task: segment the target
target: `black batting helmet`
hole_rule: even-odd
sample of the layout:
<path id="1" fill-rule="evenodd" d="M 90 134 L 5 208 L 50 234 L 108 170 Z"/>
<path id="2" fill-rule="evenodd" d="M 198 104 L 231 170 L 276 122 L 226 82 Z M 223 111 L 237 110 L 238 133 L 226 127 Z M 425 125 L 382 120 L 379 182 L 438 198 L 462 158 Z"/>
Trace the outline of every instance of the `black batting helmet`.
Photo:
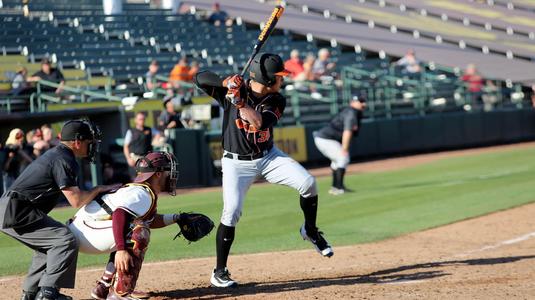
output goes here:
<path id="1" fill-rule="evenodd" d="M 266 86 L 272 86 L 276 81 L 276 76 L 286 76 L 291 73 L 285 69 L 283 61 L 279 55 L 268 53 L 259 53 L 252 61 L 249 74 L 251 79 Z"/>

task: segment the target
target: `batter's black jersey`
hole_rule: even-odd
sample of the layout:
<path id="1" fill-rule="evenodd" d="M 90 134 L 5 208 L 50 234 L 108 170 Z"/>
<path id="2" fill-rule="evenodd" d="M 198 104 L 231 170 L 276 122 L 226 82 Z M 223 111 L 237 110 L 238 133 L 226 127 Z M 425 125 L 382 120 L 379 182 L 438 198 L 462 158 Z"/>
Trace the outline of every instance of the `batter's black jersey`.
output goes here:
<path id="1" fill-rule="evenodd" d="M 217 101 L 224 108 L 223 129 L 223 149 L 229 152 L 245 155 L 258 153 L 262 151 L 271 149 L 273 145 L 273 127 L 281 117 L 286 105 L 286 98 L 279 93 L 274 93 L 266 95 L 261 98 L 256 98 L 248 87 L 248 82 L 242 86 L 241 95 L 246 100 L 248 105 L 262 114 L 262 128 L 256 128 L 240 117 L 239 111 L 235 106 L 225 99 L 227 88 L 222 86 L 222 79 L 217 75 L 208 71 L 204 71 L 197 74 L 195 81 L 196 85 L 206 93 Z"/>
<path id="2" fill-rule="evenodd" d="M 358 110 L 351 107 L 345 107 L 339 114 L 334 117 L 328 125 L 322 128 L 317 132 L 317 136 L 321 138 L 336 140 L 342 143 L 342 136 L 344 130 L 349 130 L 353 131 L 353 136 L 357 135 L 361 125 L 362 116 L 362 112 Z"/>
<path id="3" fill-rule="evenodd" d="M 31 202 L 33 207 L 37 208 L 46 214 L 52 210 L 57 204 L 60 198 L 61 190 L 68 187 L 78 186 L 78 173 L 79 167 L 76 161 L 74 154 L 71 149 L 61 144 L 49 150 L 39 157 L 28 166 L 13 183 L 9 190 L 17 193 L 23 200 L 27 200 Z"/>

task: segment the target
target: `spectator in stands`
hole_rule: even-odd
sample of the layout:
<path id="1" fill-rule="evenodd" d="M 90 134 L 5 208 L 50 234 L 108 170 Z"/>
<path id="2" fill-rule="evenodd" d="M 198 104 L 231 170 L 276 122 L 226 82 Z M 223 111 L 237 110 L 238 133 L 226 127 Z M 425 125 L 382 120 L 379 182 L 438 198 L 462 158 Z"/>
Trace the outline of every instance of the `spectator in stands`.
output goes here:
<path id="1" fill-rule="evenodd" d="M 155 77 L 156 76 L 159 69 L 159 65 L 157 61 L 156 60 L 152 60 L 149 66 L 149 69 L 145 75 L 146 88 L 149 90 L 152 90 L 158 87 L 158 85 L 157 81 Z"/>
<path id="2" fill-rule="evenodd" d="M 40 156 L 46 151 L 49 149 L 49 145 L 44 141 L 42 140 L 33 144 L 33 151 L 31 155 L 30 156 L 33 160 L 37 159 Z"/>
<path id="3" fill-rule="evenodd" d="M 309 53 L 305 59 L 303 63 L 304 72 L 305 76 L 305 80 L 310 81 L 314 80 L 314 75 L 312 71 L 316 59 L 314 55 L 311 53 Z"/>
<path id="4" fill-rule="evenodd" d="M 394 63 L 395 65 L 403 67 L 403 68 L 402 72 L 410 77 L 412 77 L 418 75 L 421 71 L 420 61 L 416 58 L 415 53 L 413 49 L 409 49 L 405 55 L 406 56 L 404 56 Z"/>
<path id="5" fill-rule="evenodd" d="M 176 111 L 174 103 L 171 98 L 167 97 L 163 103 L 164 108 L 163 112 L 159 115 L 158 122 L 159 128 L 162 130 L 176 128 L 184 128 L 184 127 L 181 121 L 181 117 L 180 113 Z"/>
<path id="6" fill-rule="evenodd" d="M 32 90 L 32 89 L 27 80 L 27 76 L 28 70 L 24 67 L 20 67 L 16 74 L 15 75 L 12 81 L 11 86 L 12 87 L 11 92 L 12 95 L 18 95 L 25 94 Z"/>
<path id="7" fill-rule="evenodd" d="M 194 77 L 197 73 L 199 70 L 199 63 L 196 61 L 192 61 L 189 72 L 188 73 L 189 81 L 192 82 Z"/>
<path id="8" fill-rule="evenodd" d="M 57 68 L 52 68 L 48 59 L 44 57 L 41 62 L 41 70 L 37 72 L 32 76 L 28 78 L 28 82 L 36 82 L 42 80 L 53 82 L 59 84 L 59 87 L 55 88 L 48 86 L 42 86 L 41 91 L 44 92 L 53 92 L 57 94 L 61 93 L 65 84 L 65 80 L 63 75 Z"/>
<path id="9" fill-rule="evenodd" d="M 28 145 L 33 145 L 33 140 L 34 140 L 33 136 L 34 134 L 33 130 L 29 130 L 25 135 L 25 142 L 26 140 L 25 144 Z"/>
<path id="10" fill-rule="evenodd" d="M 44 125 L 40 127 L 43 135 L 43 141 L 44 141 L 48 144 L 49 148 L 55 147 L 55 146 L 59 145 L 60 141 L 59 140 L 55 135 L 54 137 L 54 132 L 52 128 L 47 124 Z"/>
<path id="11" fill-rule="evenodd" d="M 40 129 L 34 129 L 28 131 L 25 136 L 26 140 L 26 145 L 28 148 L 26 149 L 28 154 L 32 152 L 33 146 L 34 143 L 38 141 L 43 139 L 42 133 Z"/>
<path id="12" fill-rule="evenodd" d="M 466 83 L 466 93 L 467 97 L 471 104 L 475 104 L 479 103 L 482 99 L 484 83 L 483 77 L 479 74 L 475 65 L 473 64 L 469 64 L 466 69 L 464 74 L 461 76 L 461 80 Z"/>
<path id="13" fill-rule="evenodd" d="M 152 151 L 152 131 L 150 127 L 145 126 L 146 115 L 142 112 L 138 112 L 135 117 L 135 127 L 131 128 L 127 131 L 124 139 L 123 152 L 125 156 L 127 162 L 129 166 L 134 167 L 137 160 L 142 156 L 146 154 L 150 151 Z"/>
<path id="14" fill-rule="evenodd" d="M 534 107 L 535 109 L 535 85 L 534 83 L 531 87 L 531 97 L 532 107 Z"/>
<path id="15" fill-rule="evenodd" d="M 208 18 L 209 22 L 216 26 L 221 26 L 219 25 L 224 24 L 227 26 L 232 26 L 232 19 L 229 17 L 227 12 L 223 10 L 221 10 L 219 2 L 215 2 L 212 6 L 212 11 Z"/>
<path id="16" fill-rule="evenodd" d="M 31 143 L 32 145 L 37 142 L 43 140 L 43 136 L 42 132 L 40 128 L 35 128 L 37 129 L 33 129 L 32 132 L 33 133 L 32 136 Z"/>
<path id="17" fill-rule="evenodd" d="M 174 67 L 170 73 L 169 77 L 169 81 L 171 85 L 175 88 L 181 87 L 180 86 L 180 82 L 191 82 L 193 78 L 192 71 L 192 67 L 191 69 L 188 64 L 187 57 L 183 56 Z M 198 68 L 195 70 L 193 70 L 196 74 Z"/>
<path id="18" fill-rule="evenodd" d="M 30 163 L 33 159 L 23 150 L 24 142 L 24 133 L 20 128 L 16 128 L 11 130 L 9 135 L 5 143 L 2 165 L 3 175 L 3 190 L 7 191 L 12 184 L 19 175 L 22 170 L 21 164 L 26 163 Z"/>
<path id="19" fill-rule="evenodd" d="M 284 64 L 285 69 L 289 71 L 290 73 L 290 78 L 294 81 L 302 81 L 306 80 L 306 76 L 304 68 L 304 62 L 301 60 L 299 51 L 297 49 L 293 49 L 290 54 L 290 59 L 287 60 Z"/>
<path id="20" fill-rule="evenodd" d="M 327 48 L 323 48 L 318 51 L 318 59 L 316 59 L 312 68 L 313 75 L 315 80 L 320 80 L 327 79 L 332 80 L 335 76 L 334 72 L 336 64 L 330 61 L 330 52 Z"/>

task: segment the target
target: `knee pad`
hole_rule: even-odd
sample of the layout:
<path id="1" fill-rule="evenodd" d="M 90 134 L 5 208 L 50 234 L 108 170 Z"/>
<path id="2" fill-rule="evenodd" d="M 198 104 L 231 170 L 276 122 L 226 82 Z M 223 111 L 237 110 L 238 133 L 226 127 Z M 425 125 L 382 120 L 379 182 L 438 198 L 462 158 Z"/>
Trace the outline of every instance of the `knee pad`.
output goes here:
<path id="1" fill-rule="evenodd" d="M 299 191 L 300 195 L 306 198 L 312 197 L 317 195 L 317 189 L 316 182 L 315 178 L 311 175 L 309 174 L 299 189 Z"/>
<path id="2" fill-rule="evenodd" d="M 150 229 L 144 224 L 135 224 L 135 226 L 132 230 L 131 234 L 130 239 L 132 243 L 132 248 L 133 254 L 143 259 L 144 254 L 148 247 L 150 240 Z"/>

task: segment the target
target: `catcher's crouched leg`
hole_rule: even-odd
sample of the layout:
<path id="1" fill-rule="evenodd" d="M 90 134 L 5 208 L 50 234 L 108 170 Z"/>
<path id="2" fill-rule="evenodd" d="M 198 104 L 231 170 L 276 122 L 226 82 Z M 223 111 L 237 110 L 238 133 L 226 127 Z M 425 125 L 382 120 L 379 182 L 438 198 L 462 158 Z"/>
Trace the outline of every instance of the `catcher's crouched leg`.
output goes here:
<path id="1" fill-rule="evenodd" d="M 116 272 L 112 289 L 112 292 L 120 296 L 124 296 L 133 292 L 136 285 L 137 281 L 148 246 L 150 239 L 150 229 L 144 224 L 136 223 L 134 228 L 132 231 L 130 241 L 131 239 L 132 245 L 128 252 L 131 254 L 133 262 L 133 267 L 131 265 L 126 273 Z"/>

